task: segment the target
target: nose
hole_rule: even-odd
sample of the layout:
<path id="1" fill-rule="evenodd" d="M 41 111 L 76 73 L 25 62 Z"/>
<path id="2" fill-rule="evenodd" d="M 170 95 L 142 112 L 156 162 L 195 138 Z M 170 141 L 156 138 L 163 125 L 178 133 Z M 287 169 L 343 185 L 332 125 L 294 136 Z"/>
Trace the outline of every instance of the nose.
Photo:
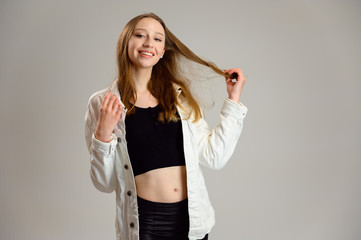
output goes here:
<path id="1" fill-rule="evenodd" d="M 147 37 L 143 43 L 143 46 L 146 47 L 151 48 L 153 46 L 152 43 L 151 39 L 148 37 Z"/>

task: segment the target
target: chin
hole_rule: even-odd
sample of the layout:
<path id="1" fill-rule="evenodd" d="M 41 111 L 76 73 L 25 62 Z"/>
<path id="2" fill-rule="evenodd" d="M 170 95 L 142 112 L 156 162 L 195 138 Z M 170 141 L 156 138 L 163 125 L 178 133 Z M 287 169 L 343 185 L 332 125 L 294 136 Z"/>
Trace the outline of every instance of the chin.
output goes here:
<path id="1" fill-rule="evenodd" d="M 141 61 L 138 65 L 139 67 L 144 68 L 151 68 L 157 64 L 159 62 L 157 61 L 156 62 L 148 63 L 150 62 L 145 63 L 144 62 L 142 63 Z"/>

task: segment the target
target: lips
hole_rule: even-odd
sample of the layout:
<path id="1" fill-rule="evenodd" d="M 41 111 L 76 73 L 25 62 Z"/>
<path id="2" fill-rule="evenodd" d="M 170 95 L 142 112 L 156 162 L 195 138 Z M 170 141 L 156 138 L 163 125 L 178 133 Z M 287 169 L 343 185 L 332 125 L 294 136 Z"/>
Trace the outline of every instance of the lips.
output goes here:
<path id="1" fill-rule="evenodd" d="M 149 51 L 145 50 L 140 50 L 139 53 L 144 56 L 153 57 L 155 55 L 154 52 Z"/>

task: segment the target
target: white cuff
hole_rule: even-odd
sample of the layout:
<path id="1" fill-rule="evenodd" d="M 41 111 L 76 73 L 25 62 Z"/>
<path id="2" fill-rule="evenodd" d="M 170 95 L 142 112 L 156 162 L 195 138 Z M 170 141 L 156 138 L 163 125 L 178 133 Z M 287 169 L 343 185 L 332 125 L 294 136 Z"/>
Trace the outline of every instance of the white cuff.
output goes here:
<path id="1" fill-rule="evenodd" d="M 103 142 L 95 138 L 94 133 L 92 135 L 92 149 L 97 152 L 102 153 L 106 155 L 110 155 L 113 151 L 114 152 L 117 142 L 117 138 L 115 134 L 113 133 L 112 132 L 111 141 L 107 143 L 105 142 Z"/>
<path id="2" fill-rule="evenodd" d="M 222 109 L 222 114 L 229 115 L 237 119 L 242 119 L 246 116 L 248 109 L 245 105 L 242 104 L 228 98 L 226 99 L 225 100 Z"/>

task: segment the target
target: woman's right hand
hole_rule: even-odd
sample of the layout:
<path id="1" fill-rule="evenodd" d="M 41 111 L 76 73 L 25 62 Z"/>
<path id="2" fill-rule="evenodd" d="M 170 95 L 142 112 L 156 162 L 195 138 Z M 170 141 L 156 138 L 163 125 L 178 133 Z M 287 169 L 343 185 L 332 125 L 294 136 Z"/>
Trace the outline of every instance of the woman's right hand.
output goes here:
<path id="1" fill-rule="evenodd" d="M 115 94 L 112 94 L 112 92 L 108 92 L 105 96 L 101 107 L 96 131 L 95 132 L 95 138 L 103 142 L 110 142 L 111 140 L 112 133 L 116 125 L 120 119 L 123 109 L 122 104 L 121 106 L 120 102 Z"/>

